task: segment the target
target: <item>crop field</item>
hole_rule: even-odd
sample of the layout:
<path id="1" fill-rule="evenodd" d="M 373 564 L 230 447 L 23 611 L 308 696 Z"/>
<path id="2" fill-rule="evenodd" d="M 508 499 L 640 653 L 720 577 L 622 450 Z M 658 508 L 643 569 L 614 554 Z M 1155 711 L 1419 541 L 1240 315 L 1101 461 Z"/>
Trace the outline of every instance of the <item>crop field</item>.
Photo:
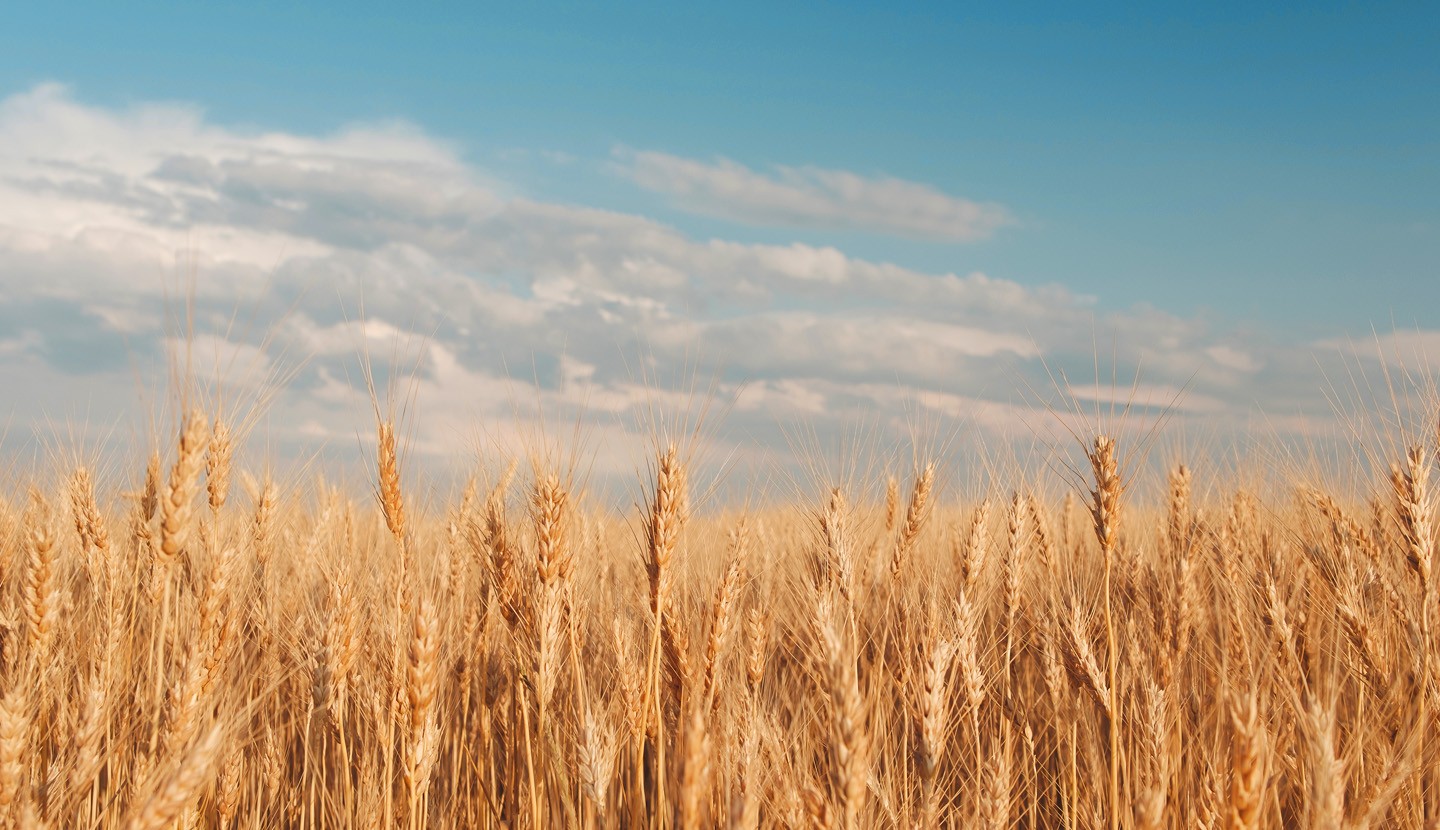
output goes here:
<path id="1" fill-rule="evenodd" d="M 45 462 L 12 471 L 11 496 L 0 512 L 0 807 L 9 826 L 90 828 L 967 827 L 1433 827 L 1437 819 L 1434 439 L 1426 434 L 1352 481 L 1275 477 L 1270 485 L 1201 479 L 1179 461 L 1148 483 L 1122 435 L 1079 435 L 1073 465 L 966 497 L 940 496 L 945 459 L 920 456 L 894 474 L 840 477 L 789 503 L 751 503 L 746 510 L 696 509 L 692 446 L 658 439 L 631 510 L 604 509 L 583 498 L 570 466 L 519 446 L 512 457 L 482 459 L 469 482 L 440 504 L 412 493 L 394 420 L 377 418 L 367 481 L 278 483 L 238 464 L 236 428 L 200 408 L 186 408 L 159 445 L 125 469 Z"/>
<path id="2" fill-rule="evenodd" d="M 0 56 L 0 830 L 1440 830 L 1440 0 L 1424 3 L 377 3 L 59 2 L 3 3 Z"/>

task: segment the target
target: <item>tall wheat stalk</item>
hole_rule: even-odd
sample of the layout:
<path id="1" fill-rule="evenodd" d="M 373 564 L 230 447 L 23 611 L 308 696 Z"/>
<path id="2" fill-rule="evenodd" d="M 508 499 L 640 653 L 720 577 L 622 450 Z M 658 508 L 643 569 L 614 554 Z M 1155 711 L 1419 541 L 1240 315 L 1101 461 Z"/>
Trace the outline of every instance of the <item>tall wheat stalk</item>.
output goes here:
<path id="1" fill-rule="evenodd" d="M 1103 596 L 1107 651 L 1107 679 L 1109 694 L 1107 728 L 1109 736 L 1109 767 L 1108 790 L 1109 823 L 1112 830 L 1119 828 L 1120 801 L 1119 796 L 1121 710 L 1119 703 L 1118 654 L 1112 605 L 1113 601 L 1112 574 L 1116 554 L 1120 499 L 1123 492 L 1113 438 L 1102 435 L 1096 437 L 1093 448 L 1087 451 L 1094 477 L 1095 486 L 1091 493 L 1093 524 L 1103 559 Z"/>

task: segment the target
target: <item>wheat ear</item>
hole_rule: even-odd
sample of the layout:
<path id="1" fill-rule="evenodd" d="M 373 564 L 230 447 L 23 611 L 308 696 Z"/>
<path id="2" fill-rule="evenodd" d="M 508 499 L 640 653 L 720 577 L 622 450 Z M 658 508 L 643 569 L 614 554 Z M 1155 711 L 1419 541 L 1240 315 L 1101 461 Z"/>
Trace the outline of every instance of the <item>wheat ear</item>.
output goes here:
<path id="1" fill-rule="evenodd" d="M 160 506 L 161 520 L 161 544 L 159 548 L 162 568 L 168 568 L 186 545 L 190 530 L 192 505 L 198 488 L 199 477 L 205 465 L 205 454 L 208 425 L 202 412 L 193 409 L 186 418 L 179 433 L 177 456 Z"/>
<path id="2" fill-rule="evenodd" d="M 225 505 L 229 493 L 231 467 L 234 450 L 234 444 L 230 428 L 226 421 L 217 416 L 211 431 L 206 466 L 208 503 L 212 512 L 219 513 Z"/>
<path id="3" fill-rule="evenodd" d="M 838 802 L 840 826 L 846 830 L 852 830 L 857 827 L 864 809 L 869 768 L 866 714 L 861 698 L 855 660 L 846 623 L 835 618 L 836 612 L 829 600 L 822 597 L 817 608 L 818 631 L 831 703 L 831 731 L 835 762 L 832 772 L 832 780 Z"/>
<path id="4" fill-rule="evenodd" d="M 187 751 L 176 760 L 174 767 L 167 775 L 155 781 L 147 794 L 137 800 L 136 806 L 125 826 L 134 830 L 166 830 L 185 812 L 210 781 L 217 756 L 223 743 L 223 731 L 217 723 L 192 744 Z"/>
<path id="5" fill-rule="evenodd" d="M 1231 767 L 1230 795 L 1227 825 L 1228 830 L 1254 830 L 1260 826 L 1260 818 L 1264 794 L 1266 754 L 1265 729 L 1260 721 L 1255 699 L 1251 696 L 1232 710 Z"/>
<path id="6" fill-rule="evenodd" d="M 935 466 L 933 462 L 925 465 L 917 474 L 907 507 L 905 517 L 896 540 L 891 563 L 892 577 L 898 577 L 922 530 L 929 511 L 930 498 L 935 476 Z"/>

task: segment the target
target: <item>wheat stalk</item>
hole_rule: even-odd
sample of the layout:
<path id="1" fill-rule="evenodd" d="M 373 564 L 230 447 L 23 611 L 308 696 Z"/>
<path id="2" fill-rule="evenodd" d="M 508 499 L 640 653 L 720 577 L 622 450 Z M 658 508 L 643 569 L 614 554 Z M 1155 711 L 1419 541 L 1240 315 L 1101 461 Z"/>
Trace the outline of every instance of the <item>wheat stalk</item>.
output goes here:
<path id="1" fill-rule="evenodd" d="M 1094 530 L 1101 549 L 1104 565 L 1104 611 L 1108 660 L 1107 673 L 1109 696 L 1107 729 L 1109 733 L 1109 793 L 1108 803 L 1111 829 L 1116 830 L 1119 826 L 1120 726 L 1120 711 L 1118 697 L 1118 648 L 1114 632 L 1112 578 L 1116 549 L 1121 495 L 1123 491 L 1113 439 L 1107 436 L 1096 436 L 1093 448 L 1087 452 L 1094 473 L 1095 486 L 1091 493 Z"/>

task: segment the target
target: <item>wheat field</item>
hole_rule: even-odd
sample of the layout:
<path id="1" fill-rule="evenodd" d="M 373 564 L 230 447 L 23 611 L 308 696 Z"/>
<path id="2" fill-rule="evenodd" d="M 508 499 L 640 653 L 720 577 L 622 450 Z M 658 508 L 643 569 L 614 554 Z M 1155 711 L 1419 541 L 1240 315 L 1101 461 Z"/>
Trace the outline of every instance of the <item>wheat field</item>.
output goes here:
<path id="1" fill-rule="evenodd" d="M 733 510 L 696 510 L 691 447 L 658 441 L 631 511 L 596 508 L 564 466 L 517 447 L 510 458 L 488 459 L 447 504 L 418 506 L 393 420 L 377 420 L 370 481 L 277 483 L 237 463 L 235 427 L 195 408 L 128 469 L 55 468 L 20 471 L 0 515 L 0 810 L 8 826 L 69 828 L 1030 827 L 1080 828 L 1435 827 L 1440 814 L 1436 735 L 1434 434 L 1384 460 L 1374 486 L 1297 477 L 1252 489 L 1224 479 L 1201 482 L 1181 462 L 1142 487 L 1124 439 L 1090 434 L 1076 450 L 1083 486 L 1018 479 L 963 500 L 940 493 L 941 459 L 923 458 L 873 480 L 822 482 L 809 497 Z"/>

